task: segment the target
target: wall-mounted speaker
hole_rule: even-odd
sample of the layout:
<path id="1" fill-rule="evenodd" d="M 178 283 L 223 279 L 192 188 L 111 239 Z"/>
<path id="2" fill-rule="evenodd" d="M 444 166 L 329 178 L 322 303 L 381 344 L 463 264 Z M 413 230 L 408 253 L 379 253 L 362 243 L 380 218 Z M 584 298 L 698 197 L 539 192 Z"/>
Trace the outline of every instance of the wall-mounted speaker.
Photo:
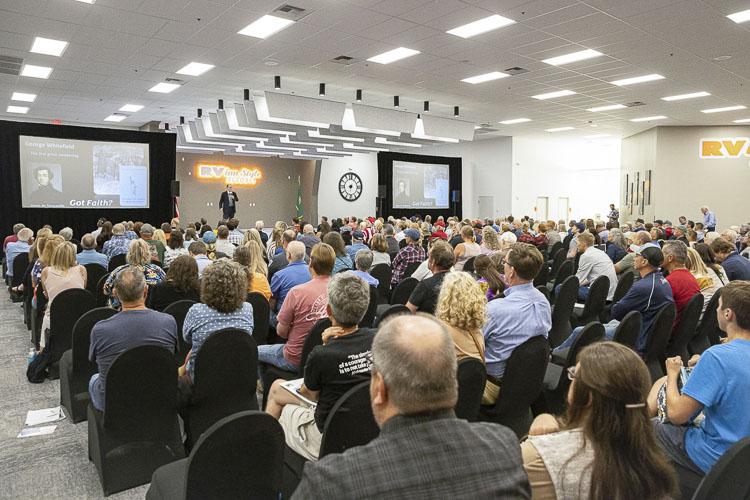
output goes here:
<path id="1" fill-rule="evenodd" d="M 385 198 L 386 196 L 386 185 L 378 185 L 378 197 L 381 198 Z"/>
<path id="2" fill-rule="evenodd" d="M 174 180 L 172 180 L 171 183 L 170 187 L 171 191 L 171 197 L 179 197 L 180 195 L 180 181 Z"/>
<path id="3" fill-rule="evenodd" d="M 452 202 L 457 203 L 461 202 L 461 191 L 459 190 L 453 190 L 452 193 Z"/>

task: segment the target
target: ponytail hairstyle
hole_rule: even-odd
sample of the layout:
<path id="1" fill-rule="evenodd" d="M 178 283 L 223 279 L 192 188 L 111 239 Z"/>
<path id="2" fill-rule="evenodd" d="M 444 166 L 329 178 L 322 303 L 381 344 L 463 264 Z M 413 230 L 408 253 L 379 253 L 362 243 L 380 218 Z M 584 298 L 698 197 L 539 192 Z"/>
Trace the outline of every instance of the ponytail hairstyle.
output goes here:
<path id="1" fill-rule="evenodd" d="M 496 266 L 490 257 L 484 254 L 476 255 L 474 262 L 474 269 L 477 276 L 486 280 L 493 295 L 497 296 L 503 294 L 506 288 L 506 284 Z"/>

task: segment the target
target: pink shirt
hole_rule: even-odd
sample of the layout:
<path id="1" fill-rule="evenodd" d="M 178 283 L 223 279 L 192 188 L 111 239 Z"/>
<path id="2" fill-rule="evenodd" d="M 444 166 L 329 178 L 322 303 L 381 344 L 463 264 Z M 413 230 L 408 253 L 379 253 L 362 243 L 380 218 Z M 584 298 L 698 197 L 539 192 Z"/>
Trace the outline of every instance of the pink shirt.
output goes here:
<path id="1" fill-rule="evenodd" d="M 295 286 L 289 291 L 277 316 L 279 322 L 290 326 L 287 341 L 283 349 L 283 354 L 286 360 L 296 365 L 300 364 L 303 343 L 310 329 L 321 319 L 327 317 L 327 286 L 330 280 L 330 276 L 315 278 L 309 282 Z"/>

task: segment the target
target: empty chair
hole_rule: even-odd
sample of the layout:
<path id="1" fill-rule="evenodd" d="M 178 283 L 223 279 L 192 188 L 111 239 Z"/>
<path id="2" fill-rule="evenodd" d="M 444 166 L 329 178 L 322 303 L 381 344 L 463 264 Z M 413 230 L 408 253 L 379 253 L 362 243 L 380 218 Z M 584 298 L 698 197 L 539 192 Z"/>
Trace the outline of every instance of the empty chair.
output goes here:
<path id="1" fill-rule="evenodd" d="M 533 285 L 536 287 L 543 285 L 546 285 L 549 279 L 550 273 L 550 267 L 546 264 L 546 260 L 543 260 L 543 262 L 539 272 L 533 281 Z"/>
<path id="2" fill-rule="evenodd" d="M 457 373 L 458 385 L 458 399 L 455 408 L 456 416 L 467 420 L 473 422 L 477 420 L 486 382 L 486 370 L 484 365 L 480 359 L 469 357 L 458 361 Z"/>
<path id="3" fill-rule="evenodd" d="M 599 317 L 602 323 L 608 323 L 611 319 L 611 311 L 612 305 L 616 303 L 624 297 L 630 289 L 634 282 L 634 278 L 633 274 L 629 272 L 625 272 L 618 277 L 618 281 L 612 300 L 608 301 Z"/>
<path id="4" fill-rule="evenodd" d="M 104 294 L 104 286 L 110 274 L 105 274 L 98 280 L 94 294 L 97 307 L 103 307 L 107 305 L 107 298 Z"/>
<path id="5" fill-rule="evenodd" d="M 379 300 L 378 288 L 370 284 L 370 300 L 369 305 L 364 317 L 360 322 L 359 327 L 362 328 L 371 328 L 375 319 L 378 304 Z"/>
<path id="6" fill-rule="evenodd" d="M 390 286 L 392 275 L 392 270 L 390 266 L 384 263 L 378 264 L 372 267 L 370 274 L 379 281 L 378 290 L 380 303 L 385 304 L 389 302 L 390 294 Z"/>
<path id="7" fill-rule="evenodd" d="M 87 408 L 91 399 L 88 387 L 91 376 L 98 372 L 98 367 L 96 363 L 89 361 L 90 335 L 95 324 L 102 320 L 112 317 L 117 311 L 104 307 L 93 309 L 83 314 L 75 324 L 72 331 L 72 348 L 64 353 L 60 360 L 60 404 L 65 407 L 68 415 L 74 423 L 85 421 L 87 417 Z"/>
<path id="8" fill-rule="evenodd" d="M 259 499 L 278 500 L 281 490 L 284 448 L 284 434 L 280 424 L 270 415 L 256 411 L 244 411 L 225 417 L 210 427 L 197 442 L 188 457 L 163 466 L 154 472 L 149 489 L 146 495 L 147 500 L 223 499 L 251 497 Z"/>
<path id="9" fill-rule="evenodd" d="M 474 271 L 474 264 L 476 256 L 475 256 L 466 260 L 464 264 L 463 270 L 464 272 L 473 273 Z"/>
<path id="10" fill-rule="evenodd" d="M 268 300 L 261 294 L 256 292 L 248 293 L 246 301 L 252 305 L 254 322 L 252 335 L 257 345 L 263 345 L 268 343 L 269 328 L 270 308 Z"/>
<path id="11" fill-rule="evenodd" d="M 691 355 L 700 354 L 711 346 L 719 343 L 723 333 L 718 326 L 717 310 L 721 289 L 718 289 L 713 295 L 706 307 L 703 317 L 696 330 L 696 334 L 688 345 L 688 349 Z"/>
<path id="12" fill-rule="evenodd" d="M 51 364 L 49 368 L 49 376 L 52 380 L 59 378 L 59 361 L 63 354 L 72 347 L 72 334 L 74 325 L 83 314 L 96 307 L 95 299 L 91 293 L 84 289 L 73 288 L 60 292 L 54 299 L 50 305 L 50 338 L 45 347 L 51 349 Z"/>
<path id="13" fill-rule="evenodd" d="M 407 264 L 405 271 L 402 278 L 402 281 L 407 279 L 412 276 L 412 274 L 418 269 L 421 264 L 421 262 L 412 262 Z"/>
<path id="14" fill-rule="evenodd" d="M 91 263 L 85 265 L 87 273 L 87 278 L 86 289 L 94 295 L 96 295 L 96 288 L 101 277 L 107 275 L 108 273 L 107 269 L 102 266 L 98 264 Z"/>
<path id="15" fill-rule="evenodd" d="M 540 286 L 536 286 L 536 289 L 540 291 L 545 297 L 550 303 L 551 299 L 550 293 L 549 289 L 545 286 L 547 285 L 538 285 Z"/>
<path id="16" fill-rule="evenodd" d="M 409 314 L 412 312 L 405 305 L 401 304 L 395 304 L 385 309 L 385 311 L 378 315 L 375 323 L 375 327 L 379 327 L 387 318 L 394 315 L 403 314 Z"/>
<path id="17" fill-rule="evenodd" d="M 674 303 L 668 303 L 661 308 L 657 313 L 647 333 L 646 347 L 643 355 L 644 361 L 649 369 L 653 382 L 665 375 L 664 360 L 665 362 L 665 352 L 676 316 L 676 308 Z"/>
<path id="18" fill-rule="evenodd" d="M 400 281 L 393 291 L 390 303 L 392 305 L 400 304 L 405 305 L 413 291 L 419 283 L 415 278 L 410 277 Z"/>
<path id="19" fill-rule="evenodd" d="M 189 310 L 197 302 L 187 299 L 174 302 L 165 308 L 163 312 L 172 316 L 173 316 L 177 324 L 177 328 L 179 348 L 177 353 L 175 353 L 175 357 L 178 368 L 179 367 L 186 363 L 187 356 L 192 348 L 192 344 L 185 341 L 183 334 L 183 327 L 185 318 Z"/>
<path id="20" fill-rule="evenodd" d="M 736 443 L 719 458 L 710 471 L 702 480 L 692 499 L 697 500 L 730 499 L 728 498 L 745 499 L 750 498 L 750 476 L 747 472 L 747 466 L 750 461 L 750 437 L 746 437 Z"/>
<path id="21" fill-rule="evenodd" d="M 554 257 L 560 249 L 563 249 L 563 245 L 562 241 L 557 241 L 557 242 L 547 249 L 548 253 L 548 255 L 550 255 Z"/>
<path id="22" fill-rule="evenodd" d="M 238 412 L 258 409 L 256 393 L 258 354 L 257 346 L 251 334 L 243 330 L 232 328 L 226 328 L 213 333 L 203 342 L 200 349 L 195 356 L 193 388 L 192 395 L 185 415 L 185 428 L 189 444 L 194 444 L 205 430 L 218 421 L 225 417 Z"/>
<path id="23" fill-rule="evenodd" d="M 573 261 L 569 260 L 565 260 L 560 267 L 556 275 L 553 283 L 546 286 L 550 289 L 551 294 L 554 299 L 555 296 L 555 290 L 559 284 L 561 284 L 569 277 L 574 275 Z"/>
<path id="24" fill-rule="evenodd" d="M 576 301 L 579 285 L 579 279 L 575 276 L 569 276 L 563 283 L 559 290 L 551 313 L 552 323 L 552 327 L 549 333 L 549 341 L 552 348 L 556 348 L 566 340 L 572 331 L 570 318 L 572 314 Z"/>
<path id="25" fill-rule="evenodd" d="M 666 357 L 681 356 L 684 363 L 689 359 L 688 344 L 696 334 L 696 328 L 702 311 L 704 298 L 702 294 L 696 293 L 687 303 L 683 309 L 678 324 L 674 328 L 671 337 L 671 342 L 668 343 L 666 350 Z"/>
<path id="26" fill-rule="evenodd" d="M 571 316 L 571 325 L 573 328 L 587 324 L 593 321 L 597 321 L 604 308 L 610 285 L 610 280 L 606 275 L 601 275 L 592 282 L 583 308 L 575 307 Z"/>
<path id="27" fill-rule="evenodd" d="M 615 331 L 612 340 L 627 346 L 634 350 L 635 348 L 636 342 L 642 326 L 642 314 L 638 311 L 631 311 L 625 315 Z"/>
<path id="28" fill-rule="evenodd" d="M 108 272 L 112 273 L 111 272 L 118 267 L 127 263 L 126 258 L 127 254 L 119 254 L 110 258 L 108 266 Z"/>
<path id="29" fill-rule="evenodd" d="M 177 415 L 177 380 L 172 352 L 158 346 L 141 346 L 122 353 L 114 360 L 107 374 L 105 390 L 105 412 L 98 411 L 91 403 L 88 408 L 88 440 L 89 458 L 96 466 L 105 496 L 149 482 L 154 471 L 163 465 L 184 457 L 184 452 Z"/>
<path id="30" fill-rule="evenodd" d="M 482 406 L 479 419 L 499 423 L 512 429 L 519 438 L 527 433 L 532 420 L 530 405 L 539 397 L 544 379 L 550 351 L 549 342 L 542 336 L 534 336 L 514 349 L 507 362 L 502 380 L 502 387 L 494 406 Z"/>
<path id="31" fill-rule="evenodd" d="M 567 251 L 561 247 L 557 250 L 552 252 L 551 255 L 553 256 L 552 263 L 550 271 L 550 278 L 555 278 L 560 268 L 565 261 L 567 256 Z"/>

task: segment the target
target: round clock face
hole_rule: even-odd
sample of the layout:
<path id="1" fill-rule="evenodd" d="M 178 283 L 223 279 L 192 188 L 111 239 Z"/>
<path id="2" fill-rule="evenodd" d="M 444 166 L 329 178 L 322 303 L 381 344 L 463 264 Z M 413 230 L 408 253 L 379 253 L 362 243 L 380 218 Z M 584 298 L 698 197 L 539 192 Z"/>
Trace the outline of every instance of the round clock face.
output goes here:
<path id="1" fill-rule="evenodd" d="M 350 202 L 358 199 L 362 192 L 362 181 L 358 175 L 350 172 L 343 175 L 340 180 L 339 185 L 339 191 L 342 198 Z"/>

